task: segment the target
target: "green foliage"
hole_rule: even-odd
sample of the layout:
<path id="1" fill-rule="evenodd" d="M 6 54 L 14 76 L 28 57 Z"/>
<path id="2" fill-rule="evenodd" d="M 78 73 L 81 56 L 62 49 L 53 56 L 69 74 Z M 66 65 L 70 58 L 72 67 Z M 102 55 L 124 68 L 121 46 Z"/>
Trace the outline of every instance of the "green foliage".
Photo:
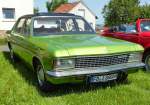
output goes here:
<path id="1" fill-rule="evenodd" d="M 140 14 L 141 18 L 150 18 L 150 5 L 146 4 L 140 7 Z"/>
<path id="2" fill-rule="evenodd" d="M 53 0 L 50 2 L 46 2 L 46 5 L 48 12 L 52 12 L 58 7 L 62 4 L 68 3 L 68 0 Z"/>
<path id="3" fill-rule="evenodd" d="M 52 11 L 52 2 L 48 2 L 47 0 L 46 5 L 47 11 L 50 12 Z"/>
<path id="4" fill-rule="evenodd" d="M 39 12 L 39 8 L 34 8 L 34 14 L 38 13 Z"/>
<path id="5" fill-rule="evenodd" d="M 104 14 L 105 22 L 106 25 L 111 25 L 109 26 L 115 25 L 128 23 L 135 22 L 137 18 L 142 17 L 150 17 L 150 6 L 148 5 L 140 6 L 140 1 L 138 0 L 112 0 L 103 8 L 103 12 L 102 13 Z"/>

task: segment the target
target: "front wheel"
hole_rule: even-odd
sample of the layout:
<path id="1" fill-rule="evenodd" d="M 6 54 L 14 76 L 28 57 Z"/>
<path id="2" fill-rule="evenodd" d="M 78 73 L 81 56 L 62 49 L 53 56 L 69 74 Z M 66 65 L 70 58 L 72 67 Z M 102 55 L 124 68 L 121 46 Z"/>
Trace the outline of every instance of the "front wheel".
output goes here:
<path id="1" fill-rule="evenodd" d="M 124 83 L 128 81 L 128 74 L 126 73 L 120 73 L 117 80 L 118 83 Z"/>
<path id="2" fill-rule="evenodd" d="M 54 86 L 50 85 L 50 83 L 48 83 L 45 77 L 45 75 L 43 67 L 41 64 L 37 64 L 36 67 L 36 72 L 38 85 L 41 90 L 45 92 L 46 92 L 53 89 L 53 87 Z"/>
<path id="3" fill-rule="evenodd" d="M 150 72 L 150 52 L 149 52 L 144 55 L 145 57 L 144 56 L 144 61 L 146 65 L 146 67 L 145 65 L 146 71 Z"/>

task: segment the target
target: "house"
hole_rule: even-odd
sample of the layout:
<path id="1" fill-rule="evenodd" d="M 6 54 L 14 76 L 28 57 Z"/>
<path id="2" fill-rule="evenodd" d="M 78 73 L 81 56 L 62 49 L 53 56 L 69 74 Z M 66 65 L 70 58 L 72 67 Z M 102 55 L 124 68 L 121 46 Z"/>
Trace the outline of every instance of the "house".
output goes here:
<path id="1" fill-rule="evenodd" d="M 27 14 L 32 14 L 33 12 L 34 5 L 33 2 L 34 4 L 33 0 L 0 0 L 0 33 L 2 33 L 2 32 L 7 30 L 11 30 L 17 19 L 21 16 Z"/>
<path id="2" fill-rule="evenodd" d="M 96 16 L 88 7 L 83 1 L 79 1 L 81 2 L 68 3 L 60 5 L 57 9 L 56 7 L 56 10 L 53 12 L 58 13 L 70 13 L 81 16 L 87 20 L 91 26 L 95 29 L 96 25 L 96 19 L 97 17 Z"/>

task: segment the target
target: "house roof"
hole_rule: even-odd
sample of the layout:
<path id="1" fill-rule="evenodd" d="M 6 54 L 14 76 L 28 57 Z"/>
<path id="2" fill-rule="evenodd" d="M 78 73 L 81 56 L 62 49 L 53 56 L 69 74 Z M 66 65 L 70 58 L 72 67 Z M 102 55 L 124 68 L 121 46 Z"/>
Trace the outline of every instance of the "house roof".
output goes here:
<path id="1" fill-rule="evenodd" d="M 76 2 L 72 3 L 68 3 L 60 5 L 54 12 L 57 13 L 66 13 L 72 10 L 75 6 L 79 4 L 81 2 Z"/>
<path id="2" fill-rule="evenodd" d="M 68 3 L 60 5 L 57 9 L 56 7 L 56 10 L 53 12 L 58 13 L 68 13 L 70 11 L 80 3 L 81 3 L 93 14 L 96 18 L 97 20 L 98 18 L 95 14 L 83 1 L 79 1 L 79 2 Z"/>

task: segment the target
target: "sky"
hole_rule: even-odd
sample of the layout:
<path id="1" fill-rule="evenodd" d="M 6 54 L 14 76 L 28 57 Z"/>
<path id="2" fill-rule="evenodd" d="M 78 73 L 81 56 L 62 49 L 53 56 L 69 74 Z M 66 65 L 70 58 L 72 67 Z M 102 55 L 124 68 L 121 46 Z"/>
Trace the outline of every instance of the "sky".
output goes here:
<path id="1" fill-rule="evenodd" d="M 96 15 L 98 17 L 97 24 L 103 24 L 104 23 L 104 19 L 102 13 L 101 13 L 104 6 L 105 5 L 111 0 L 83 0 L 84 2 Z M 42 12 L 46 12 L 47 11 L 45 2 L 48 0 L 35 0 L 35 5 L 34 3 L 35 7 L 38 7 L 41 13 Z M 150 0 L 140 0 L 141 2 L 141 4 L 145 4 L 146 3 L 150 4 Z M 74 2 L 79 0 L 69 0 L 69 2 Z"/>

